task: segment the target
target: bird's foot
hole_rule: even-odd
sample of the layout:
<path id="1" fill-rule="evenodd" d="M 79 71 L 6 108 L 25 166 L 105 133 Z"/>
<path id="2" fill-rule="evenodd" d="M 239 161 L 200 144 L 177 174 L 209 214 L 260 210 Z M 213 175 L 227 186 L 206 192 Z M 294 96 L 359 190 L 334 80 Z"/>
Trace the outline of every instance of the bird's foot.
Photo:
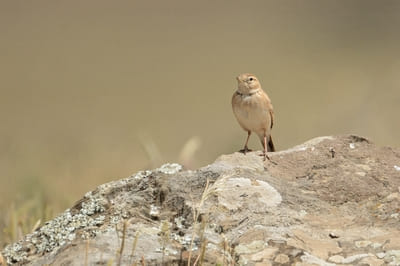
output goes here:
<path id="1" fill-rule="evenodd" d="M 266 161 L 267 158 L 270 162 L 270 159 L 266 152 L 264 152 L 260 155 L 263 156 L 263 161 Z"/>
<path id="2" fill-rule="evenodd" d="M 268 153 L 262 152 L 262 153 L 258 155 L 263 156 L 263 161 L 267 161 L 265 160 L 268 159 L 268 161 L 275 165 L 277 165 L 277 163 L 270 159 L 270 157 L 266 154 Z"/>
<path id="3" fill-rule="evenodd" d="M 244 148 L 239 151 L 240 152 L 244 154 L 248 153 L 246 152 L 250 152 L 253 150 L 249 149 L 246 145 Z"/>

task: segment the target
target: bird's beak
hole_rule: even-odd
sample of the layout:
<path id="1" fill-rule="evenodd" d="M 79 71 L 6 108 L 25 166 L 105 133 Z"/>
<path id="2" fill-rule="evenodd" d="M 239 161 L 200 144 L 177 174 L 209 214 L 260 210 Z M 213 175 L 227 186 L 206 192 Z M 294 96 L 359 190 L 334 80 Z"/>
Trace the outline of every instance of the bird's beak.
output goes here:
<path id="1" fill-rule="evenodd" d="M 240 81 L 239 76 L 237 76 L 236 79 L 239 83 Z"/>

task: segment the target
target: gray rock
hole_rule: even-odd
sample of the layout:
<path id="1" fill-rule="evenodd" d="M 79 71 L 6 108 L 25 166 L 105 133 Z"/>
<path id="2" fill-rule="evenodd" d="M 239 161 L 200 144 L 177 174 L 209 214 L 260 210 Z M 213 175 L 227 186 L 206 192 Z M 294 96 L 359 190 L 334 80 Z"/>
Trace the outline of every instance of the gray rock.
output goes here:
<path id="1" fill-rule="evenodd" d="M 129 265 L 141 263 L 148 265 L 178 265 L 197 262 L 205 265 L 226 264 L 261 265 L 273 265 L 278 263 L 288 265 L 334 265 L 340 263 L 359 265 L 371 263 L 379 265 L 381 259 L 389 265 L 398 265 L 400 258 L 400 224 L 396 215 L 400 207 L 399 197 L 400 173 L 395 166 L 400 165 L 400 149 L 378 147 L 365 138 L 355 136 L 317 137 L 294 148 L 269 154 L 271 161 L 263 161 L 258 152 L 223 155 L 212 164 L 194 171 L 185 171 L 179 164 L 166 164 L 157 169 L 140 172 L 127 178 L 101 185 L 96 190 L 89 192 L 73 206 L 20 241 L 7 246 L 0 252 L 8 264 L 43 265 L 98 265 Z"/>

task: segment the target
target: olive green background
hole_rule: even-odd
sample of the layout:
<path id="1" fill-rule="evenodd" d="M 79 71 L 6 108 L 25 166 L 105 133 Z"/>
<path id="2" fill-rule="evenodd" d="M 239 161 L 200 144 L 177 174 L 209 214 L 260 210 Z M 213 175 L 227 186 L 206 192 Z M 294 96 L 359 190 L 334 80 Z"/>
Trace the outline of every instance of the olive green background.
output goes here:
<path id="1" fill-rule="evenodd" d="M 191 169 L 211 163 L 220 155 L 234 152 L 242 148 L 246 136 L 233 117 L 230 101 L 236 86 L 235 76 L 245 71 L 256 74 L 273 102 L 276 118 L 273 135 L 277 149 L 282 150 L 317 136 L 353 133 L 368 137 L 380 145 L 399 146 L 400 76 L 400 1 L 320 1 L 107 1 L 103 0 L 35 1 L 10 1 L 0 1 L 0 207 L 38 197 L 57 210 L 62 210 L 89 190 L 104 182 L 128 176 L 136 171 L 166 162 L 185 161 Z M 179 158 L 185 143 L 188 149 L 199 149 L 189 158 Z M 257 139 L 253 136 L 249 147 L 262 149 Z"/>

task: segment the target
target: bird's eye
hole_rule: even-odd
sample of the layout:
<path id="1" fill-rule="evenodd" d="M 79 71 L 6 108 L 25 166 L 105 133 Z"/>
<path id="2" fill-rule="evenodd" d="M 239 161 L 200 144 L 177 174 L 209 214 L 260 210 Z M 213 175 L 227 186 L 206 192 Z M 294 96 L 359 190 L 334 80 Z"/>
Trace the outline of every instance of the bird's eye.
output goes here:
<path id="1" fill-rule="evenodd" d="M 253 81 L 254 79 L 255 78 L 251 77 L 250 76 L 249 81 Z"/>

